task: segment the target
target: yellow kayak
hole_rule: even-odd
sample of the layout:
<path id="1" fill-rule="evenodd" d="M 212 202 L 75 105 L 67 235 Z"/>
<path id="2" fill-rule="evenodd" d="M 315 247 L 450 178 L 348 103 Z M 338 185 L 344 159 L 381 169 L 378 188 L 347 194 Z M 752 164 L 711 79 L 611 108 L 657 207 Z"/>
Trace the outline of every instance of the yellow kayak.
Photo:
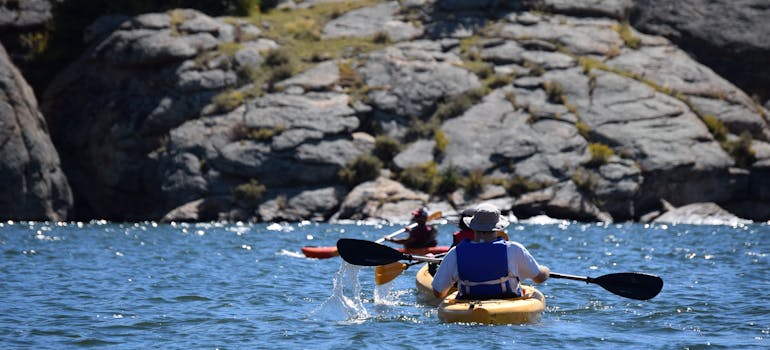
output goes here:
<path id="1" fill-rule="evenodd" d="M 416 286 L 418 294 L 420 301 L 426 304 L 430 305 L 437 306 L 441 303 L 441 299 L 435 297 L 432 289 L 431 285 L 433 278 L 430 274 L 428 270 L 429 267 L 428 264 L 424 264 L 418 271 L 416 277 Z"/>
<path id="2" fill-rule="evenodd" d="M 418 296 L 426 303 L 432 305 L 438 305 L 438 318 L 444 322 L 459 322 L 493 324 L 519 324 L 534 323 L 539 321 L 545 308 L 545 299 L 543 294 L 532 286 L 522 285 L 525 296 L 517 298 L 481 300 L 455 300 L 457 293 L 453 292 L 443 300 L 434 297 L 431 286 L 432 277 L 429 273 L 427 264 L 417 272 L 416 281 Z"/>

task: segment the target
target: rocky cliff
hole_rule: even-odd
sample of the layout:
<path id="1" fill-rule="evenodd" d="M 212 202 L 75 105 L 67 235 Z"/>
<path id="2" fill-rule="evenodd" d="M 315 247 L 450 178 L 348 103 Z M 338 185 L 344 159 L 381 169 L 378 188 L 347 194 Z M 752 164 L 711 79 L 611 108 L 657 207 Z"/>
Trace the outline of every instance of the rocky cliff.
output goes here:
<path id="1" fill-rule="evenodd" d="M 58 154 L 49 137 L 46 122 L 39 110 L 34 93 L 20 73 L 11 62 L 3 46 L 0 44 L 0 181 L 3 185 L 3 189 L 0 193 L 0 220 L 65 220 L 70 213 L 73 202 L 71 191 L 67 179 L 60 166 Z"/>
<path id="2" fill-rule="evenodd" d="M 407 1 L 312 2 L 284 3 L 285 9 L 249 18 L 211 17 L 194 10 L 176 10 L 133 17 L 107 16 L 95 22 L 87 29 L 88 51 L 53 80 L 40 101 L 74 193 L 76 218 L 199 220 L 226 219 L 262 220 L 399 218 L 413 206 L 426 204 L 451 213 L 483 199 L 523 217 L 538 215 L 585 220 L 638 220 L 660 210 L 661 198 L 677 206 L 695 202 L 715 202 L 743 218 L 762 220 L 770 218 L 768 170 L 770 151 L 767 111 L 738 87 L 694 59 L 665 37 L 642 33 L 624 19 L 640 10 L 642 2 L 624 1 Z"/>

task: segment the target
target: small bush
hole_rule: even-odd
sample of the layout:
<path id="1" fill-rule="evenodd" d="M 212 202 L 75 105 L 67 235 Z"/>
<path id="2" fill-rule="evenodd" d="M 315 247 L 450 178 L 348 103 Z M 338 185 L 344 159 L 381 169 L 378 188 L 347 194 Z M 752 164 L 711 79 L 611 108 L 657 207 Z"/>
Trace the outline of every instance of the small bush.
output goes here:
<path id="1" fill-rule="evenodd" d="M 598 175 L 582 167 L 577 167 L 573 173 L 571 179 L 579 189 L 587 193 L 593 193 L 597 189 L 600 179 Z"/>
<path id="2" fill-rule="evenodd" d="M 212 98 L 212 103 L 216 106 L 217 110 L 221 112 L 225 112 L 230 111 L 242 105 L 246 97 L 244 93 L 240 91 L 230 89 L 218 94 Z"/>
<path id="3" fill-rule="evenodd" d="M 516 196 L 527 193 L 539 190 L 547 186 L 544 184 L 534 181 L 528 179 L 519 175 L 517 175 L 506 181 L 503 185 L 506 189 L 509 194 Z"/>
<path id="4" fill-rule="evenodd" d="M 461 180 L 461 184 L 468 194 L 474 195 L 480 193 L 483 189 L 487 181 L 486 177 L 484 175 L 484 171 L 480 169 L 477 169 L 470 172 L 466 177 Z"/>
<path id="5" fill-rule="evenodd" d="M 442 121 L 458 116 L 471 107 L 485 96 L 488 91 L 484 88 L 478 88 L 467 91 L 440 104 L 437 108 L 432 117 L 438 118 L 441 122 Z"/>
<path id="6" fill-rule="evenodd" d="M 483 81 L 484 87 L 485 86 L 490 90 L 498 89 L 509 84 L 513 81 L 513 76 L 511 75 L 500 76 L 496 74 L 492 74 L 492 75 Z"/>
<path id="7" fill-rule="evenodd" d="M 589 161 L 589 165 L 597 166 L 607 163 L 610 157 L 614 156 L 614 151 L 608 146 L 604 144 L 598 143 L 589 143 L 588 147 L 591 158 Z"/>
<path id="8" fill-rule="evenodd" d="M 272 68 L 274 69 L 269 73 L 268 84 L 271 86 L 276 83 L 289 78 L 294 75 L 294 67 L 288 64 L 287 65 L 283 65 Z"/>
<path id="9" fill-rule="evenodd" d="M 241 43 L 231 42 L 227 42 L 225 43 L 220 43 L 218 46 L 218 51 L 225 55 L 229 56 L 230 57 L 234 56 L 243 46 Z"/>
<path id="10" fill-rule="evenodd" d="M 380 31 L 373 35 L 372 40 L 373 43 L 380 44 L 387 44 L 391 42 L 390 38 L 386 32 L 384 32 Z"/>
<path id="11" fill-rule="evenodd" d="M 559 104 L 563 104 L 565 100 L 565 94 L 564 96 L 565 91 L 563 87 L 559 82 L 552 81 L 548 81 L 543 84 L 543 86 L 547 96 L 547 100 L 552 103 Z"/>
<path id="12" fill-rule="evenodd" d="M 233 126 L 230 132 L 230 141 L 236 141 L 249 139 L 258 142 L 263 142 L 270 141 L 272 138 L 285 131 L 285 127 L 281 126 L 266 128 L 261 127 L 257 128 L 251 128 L 243 123 L 238 123 Z"/>
<path id="13" fill-rule="evenodd" d="M 33 32 L 22 34 L 20 37 L 21 46 L 23 47 L 26 53 L 27 58 L 31 59 L 32 58 L 42 54 L 47 50 L 50 38 L 49 32 L 40 31 L 42 32 Z"/>
<path id="14" fill-rule="evenodd" d="M 461 177 L 459 172 L 454 165 L 450 164 L 449 166 L 440 173 L 440 179 L 437 191 L 438 194 L 450 193 L 456 190 L 460 185 Z"/>
<path id="15" fill-rule="evenodd" d="M 432 194 L 437 193 L 441 181 L 441 177 L 438 170 L 438 166 L 433 160 L 420 165 L 406 168 L 402 170 L 398 177 L 399 181 L 408 187 L 420 190 L 427 193 Z"/>
<path id="16" fill-rule="evenodd" d="M 721 120 L 717 117 L 713 115 L 705 115 L 701 118 L 706 125 L 708 129 L 717 141 L 724 142 L 727 138 L 728 131 L 726 127 Z"/>
<path id="17" fill-rule="evenodd" d="M 383 166 L 382 161 L 376 157 L 368 154 L 362 154 L 352 161 L 339 171 L 338 175 L 343 182 L 352 187 L 363 182 L 373 180 L 377 178 Z"/>
<path id="18" fill-rule="evenodd" d="M 616 25 L 614 29 L 617 31 L 621 38 L 627 46 L 633 49 L 638 49 L 641 45 L 641 39 L 633 34 L 631 26 L 628 22 L 624 22 L 620 25 Z"/>
<path id="19" fill-rule="evenodd" d="M 723 146 L 734 159 L 735 161 L 735 165 L 742 168 L 749 168 L 756 160 L 755 152 L 752 147 L 753 138 L 750 132 L 744 131 L 737 140 L 733 141 L 725 142 Z"/>
<path id="20" fill-rule="evenodd" d="M 273 128 L 255 128 L 250 131 L 249 136 L 253 141 L 259 142 L 270 141 L 274 137 L 285 131 L 285 128 L 280 126 Z"/>
<path id="21" fill-rule="evenodd" d="M 439 129 L 435 131 L 434 136 L 435 145 L 434 148 L 434 153 L 438 155 L 442 155 L 444 154 L 449 143 L 449 139 L 443 131 Z"/>
<path id="22" fill-rule="evenodd" d="M 575 126 L 577 129 L 579 134 L 585 138 L 586 140 L 590 140 L 590 132 L 591 130 L 589 126 L 585 123 L 581 121 L 577 121 L 579 122 L 576 122 Z"/>
<path id="23" fill-rule="evenodd" d="M 239 185 L 232 190 L 231 195 L 235 202 L 247 208 L 254 209 L 261 203 L 262 196 L 266 189 L 264 185 L 259 184 L 257 180 L 251 178 L 250 182 Z"/>
<path id="24" fill-rule="evenodd" d="M 389 136 L 385 135 L 380 135 L 375 138 L 375 143 L 373 151 L 372 150 L 373 155 L 380 159 L 384 164 L 390 164 L 395 156 L 401 152 L 402 148 L 401 144 L 396 140 Z"/>
<path id="25" fill-rule="evenodd" d="M 294 38 L 300 40 L 320 40 L 321 38 L 320 26 L 317 21 L 311 18 L 300 18 L 285 24 L 285 28 L 286 32 L 290 34 Z"/>
<path id="26" fill-rule="evenodd" d="M 529 69 L 531 77 L 532 76 L 542 76 L 546 71 L 542 66 L 534 62 L 531 61 L 527 61 L 523 64 L 525 68 Z"/>
<path id="27" fill-rule="evenodd" d="M 463 62 L 463 67 L 474 73 L 481 81 L 486 80 L 494 75 L 494 66 L 490 64 L 480 60 L 474 61 L 467 61 Z"/>
<path id="28" fill-rule="evenodd" d="M 339 63 L 339 86 L 346 87 L 354 89 L 358 89 L 362 88 L 365 84 L 361 76 L 351 63 L 347 62 Z"/>
<path id="29" fill-rule="evenodd" d="M 412 117 L 410 121 L 410 125 L 407 131 L 406 136 L 407 141 L 413 141 L 420 138 L 426 138 L 430 137 L 438 130 L 441 125 L 441 120 L 435 116 L 425 121 L 417 117 Z"/>
<path id="30" fill-rule="evenodd" d="M 271 67 L 275 67 L 290 64 L 292 61 L 291 56 L 288 50 L 282 49 L 276 49 L 268 52 L 268 53 L 265 57 L 264 65 Z"/>

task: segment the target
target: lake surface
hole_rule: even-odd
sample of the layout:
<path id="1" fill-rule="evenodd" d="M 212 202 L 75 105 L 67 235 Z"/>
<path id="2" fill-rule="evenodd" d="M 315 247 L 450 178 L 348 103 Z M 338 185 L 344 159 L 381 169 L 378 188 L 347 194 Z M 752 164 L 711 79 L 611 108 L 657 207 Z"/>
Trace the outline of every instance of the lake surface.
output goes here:
<path id="1" fill-rule="evenodd" d="M 318 260 L 305 258 L 299 250 L 304 245 L 333 245 L 340 237 L 376 240 L 401 226 L 299 223 L 283 224 L 175 224 L 53 223 L 5 222 L 0 225 L 0 347 L 14 349 L 108 348 L 113 349 L 173 348 L 180 349 L 334 349 L 480 349 L 541 348 L 575 349 L 596 348 L 621 349 L 770 349 L 770 225 L 756 224 L 738 227 L 716 226 L 563 223 L 559 225 L 512 224 L 508 230 L 511 239 L 524 243 L 538 260 L 556 272 L 596 277 L 613 272 L 645 272 L 661 276 L 665 283 L 662 292 L 650 301 L 636 301 L 616 296 L 597 285 L 554 278 L 537 287 L 546 295 L 547 310 L 538 324 L 490 326 L 439 323 L 435 308 L 417 301 L 414 277 L 418 266 L 410 268 L 384 288 L 374 285 L 374 267 L 357 268 L 343 263 L 340 258 Z M 449 245 L 454 225 L 439 225 L 440 244 Z"/>

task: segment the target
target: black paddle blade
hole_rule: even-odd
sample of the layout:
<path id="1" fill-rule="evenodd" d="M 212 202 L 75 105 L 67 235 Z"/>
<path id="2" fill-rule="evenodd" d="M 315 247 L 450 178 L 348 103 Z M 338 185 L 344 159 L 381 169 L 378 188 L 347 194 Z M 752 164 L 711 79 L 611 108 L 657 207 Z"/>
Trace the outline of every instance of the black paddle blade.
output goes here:
<path id="1" fill-rule="evenodd" d="M 366 240 L 348 239 L 343 239 L 337 240 L 337 247 L 341 258 L 350 264 L 364 266 L 373 266 L 384 265 L 404 259 L 409 257 L 404 254 L 390 247 Z"/>
<path id="2" fill-rule="evenodd" d="M 663 281 L 660 277 L 648 274 L 640 273 L 627 273 L 614 273 L 601 276 L 597 278 L 591 279 L 587 282 L 595 283 L 607 290 L 615 294 L 628 298 L 639 300 L 649 300 L 659 294 L 663 286 Z"/>

